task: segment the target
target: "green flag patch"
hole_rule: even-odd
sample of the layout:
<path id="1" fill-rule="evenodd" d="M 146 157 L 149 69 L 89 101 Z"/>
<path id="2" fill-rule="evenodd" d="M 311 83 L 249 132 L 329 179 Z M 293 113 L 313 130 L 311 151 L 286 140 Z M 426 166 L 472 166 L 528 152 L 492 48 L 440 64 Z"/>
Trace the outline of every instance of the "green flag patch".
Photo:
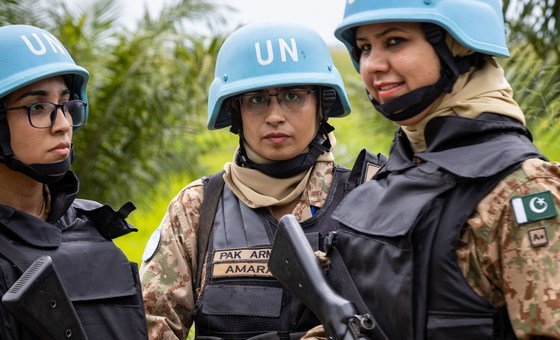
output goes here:
<path id="1" fill-rule="evenodd" d="M 550 191 L 545 191 L 543 192 L 512 198 L 511 202 L 517 224 L 523 224 L 532 222 L 557 216 L 557 213 L 553 197 Z"/>

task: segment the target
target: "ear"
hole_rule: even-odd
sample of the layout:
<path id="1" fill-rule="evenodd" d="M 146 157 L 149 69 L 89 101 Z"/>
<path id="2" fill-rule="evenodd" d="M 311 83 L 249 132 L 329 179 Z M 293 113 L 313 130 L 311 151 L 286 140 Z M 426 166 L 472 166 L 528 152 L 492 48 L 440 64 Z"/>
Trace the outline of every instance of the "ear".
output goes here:
<path id="1" fill-rule="evenodd" d="M 225 105 L 227 112 L 231 119 L 231 123 L 230 132 L 241 135 L 242 131 L 242 123 L 240 110 L 239 103 L 234 98 L 230 98 Z"/>

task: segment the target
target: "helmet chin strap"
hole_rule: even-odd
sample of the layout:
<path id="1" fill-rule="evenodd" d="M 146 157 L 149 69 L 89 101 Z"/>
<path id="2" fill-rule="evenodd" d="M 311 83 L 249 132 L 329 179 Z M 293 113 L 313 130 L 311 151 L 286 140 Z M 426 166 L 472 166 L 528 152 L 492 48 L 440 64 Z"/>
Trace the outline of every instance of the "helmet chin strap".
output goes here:
<path id="1" fill-rule="evenodd" d="M 17 171 L 39 182 L 46 184 L 51 184 L 56 182 L 62 178 L 70 168 L 73 156 L 68 157 L 64 160 L 56 163 L 38 164 L 32 164 L 28 165 L 23 163 L 12 156 L 1 158 L 1 160 L 12 170 Z M 74 155 L 73 148 L 71 154 Z"/>
<path id="2" fill-rule="evenodd" d="M 317 133 L 311 142 L 308 147 L 308 151 L 293 158 L 268 164 L 259 164 L 251 160 L 248 156 L 244 146 L 242 133 L 239 133 L 240 137 L 239 143 L 240 147 L 235 159 L 237 165 L 257 170 L 271 177 L 278 178 L 287 178 L 292 177 L 311 168 L 322 154 L 331 150 L 332 147 L 327 135 L 335 129 L 327 122 L 331 108 L 336 100 L 336 91 L 329 88 L 319 90 L 319 101 L 321 104 L 321 111 L 319 126 Z M 232 115 L 232 127 L 238 133 L 241 129 L 241 123 L 240 114 L 235 115 L 235 110 Z"/>
<path id="3" fill-rule="evenodd" d="M 279 161 L 269 164 L 259 164 L 249 159 L 241 138 L 240 139 L 240 147 L 235 159 L 237 165 L 257 170 L 271 177 L 278 178 L 287 178 L 292 177 L 309 169 L 313 166 L 320 155 L 331 149 L 331 145 L 327 136 L 328 132 L 333 130 L 332 126 L 325 124 L 329 127 L 324 127 L 322 122 L 321 127 L 314 138 L 311 142 L 306 153 L 301 154 L 293 158 L 287 160 Z"/>
<path id="4" fill-rule="evenodd" d="M 378 103 L 368 92 L 368 97 L 376 109 L 380 112 L 387 118 L 393 121 L 402 121 L 414 117 L 423 111 L 444 93 L 450 93 L 457 78 L 462 74 L 466 72 L 473 66 L 482 66 L 485 61 L 482 55 L 477 53 L 462 57 L 453 57 L 445 41 L 446 32 L 439 26 L 432 24 L 423 24 L 422 28 L 427 39 L 433 47 L 441 62 L 441 70 L 440 77 L 436 83 L 416 89 L 398 97 L 386 103 L 382 104 Z"/>

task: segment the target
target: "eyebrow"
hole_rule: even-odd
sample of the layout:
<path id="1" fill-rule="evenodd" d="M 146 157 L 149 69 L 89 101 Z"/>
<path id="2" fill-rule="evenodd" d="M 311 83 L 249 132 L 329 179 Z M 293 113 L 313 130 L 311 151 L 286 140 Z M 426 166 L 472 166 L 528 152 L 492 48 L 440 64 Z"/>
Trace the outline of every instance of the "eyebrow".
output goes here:
<path id="1" fill-rule="evenodd" d="M 48 96 L 49 94 L 50 93 L 44 90 L 32 90 L 25 92 L 14 101 L 18 101 L 26 97 L 35 96 Z M 70 94 L 70 90 L 68 89 L 66 89 L 61 92 L 61 95 L 65 95 Z"/>
<path id="2" fill-rule="evenodd" d="M 406 32 L 405 30 L 399 27 L 393 26 L 387 28 L 381 32 L 374 35 L 376 37 L 375 38 L 379 39 L 388 34 L 395 32 Z M 366 38 L 364 37 L 355 36 L 357 41 L 362 40 L 366 40 Z"/>

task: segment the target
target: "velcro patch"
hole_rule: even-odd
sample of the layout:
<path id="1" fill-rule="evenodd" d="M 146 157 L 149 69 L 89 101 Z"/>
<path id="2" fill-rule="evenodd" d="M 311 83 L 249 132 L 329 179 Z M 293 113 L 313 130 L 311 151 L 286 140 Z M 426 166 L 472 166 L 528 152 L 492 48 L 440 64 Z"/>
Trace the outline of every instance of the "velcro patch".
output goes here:
<path id="1" fill-rule="evenodd" d="M 218 263 L 214 264 L 213 269 L 213 277 L 219 278 L 222 277 L 271 277 L 272 275 L 268 269 L 268 263 L 250 262 L 237 262 L 235 263 Z"/>
<path id="2" fill-rule="evenodd" d="M 539 228 L 535 229 L 529 230 L 528 234 L 531 247 L 539 247 L 544 246 L 548 244 L 548 239 L 547 235 L 546 230 L 545 228 Z"/>
<path id="3" fill-rule="evenodd" d="M 270 256 L 271 248 L 244 248 L 242 249 L 232 249 L 215 251 L 213 255 L 212 276 L 217 278 L 230 277 L 272 277 L 272 275 L 268 269 L 268 261 Z"/>
<path id="4" fill-rule="evenodd" d="M 158 228 L 154 230 L 149 239 L 144 250 L 142 257 L 142 261 L 145 262 L 149 261 L 153 256 L 159 247 L 160 242 L 161 238 L 161 230 L 158 226 Z"/>
<path id="5" fill-rule="evenodd" d="M 365 177 L 363 181 L 363 183 L 364 183 L 372 179 L 379 170 L 380 168 L 380 166 L 376 164 L 370 163 L 368 162 L 366 166 Z"/>
<path id="6" fill-rule="evenodd" d="M 543 192 L 512 198 L 511 202 L 516 221 L 519 224 L 523 224 L 532 222 L 557 216 L 557 213 L 553 197 L 550 191 L 545 191 Z"/>
<path id="7" fill-rule="evenodd" d="M 239 261 L 256 261 L 254 260 L 268 261 L 270 256 L 271 248 L 257 248 L 259 249 L 251 248 L 246 248 L 244 249 L 232 249 L 221 251 L 215 251 L 214 256 L 214 262 Z"/>

